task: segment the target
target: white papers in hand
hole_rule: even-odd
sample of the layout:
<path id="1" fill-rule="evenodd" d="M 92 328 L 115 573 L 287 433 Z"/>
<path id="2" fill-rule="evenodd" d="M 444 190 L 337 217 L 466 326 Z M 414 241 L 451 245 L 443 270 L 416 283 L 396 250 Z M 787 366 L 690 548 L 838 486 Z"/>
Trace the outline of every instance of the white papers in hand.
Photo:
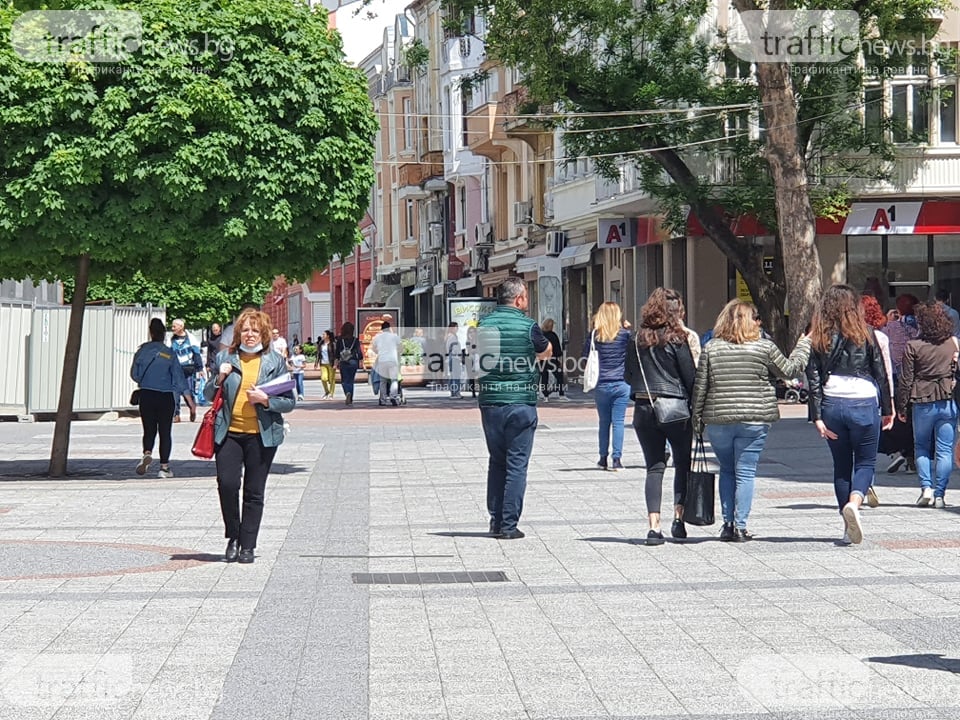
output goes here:
<path id="1" fill-rule="evenodd" d="M 276 378 L 256 387 L 261 390 L 269 396 L 277 396 L 293 390 L 296 386 L 296 381 L 290 377 L 290 373 L 286 373 Z"/>

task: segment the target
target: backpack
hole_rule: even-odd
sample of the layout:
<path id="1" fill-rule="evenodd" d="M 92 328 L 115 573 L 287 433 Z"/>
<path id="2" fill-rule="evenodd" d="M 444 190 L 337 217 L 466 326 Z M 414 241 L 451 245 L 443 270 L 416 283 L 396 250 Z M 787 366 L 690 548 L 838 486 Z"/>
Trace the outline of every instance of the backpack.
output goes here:
<path id="1" fill-rule="evenodd" d="M 185 370 L 195 370 L 195 351 L 189 337 L 185 336 L 182 340 L 178 338 L 174 339 L 171 344 L 180 365 Z"/>
<path id="2" fill-rule="evenodd" d="M 341 362 L 349 362 L 353 357 L 353 352 L 356 342 L 356 338 L 348 349 L 345 345 L 340 354 L 340 358 Z"/>

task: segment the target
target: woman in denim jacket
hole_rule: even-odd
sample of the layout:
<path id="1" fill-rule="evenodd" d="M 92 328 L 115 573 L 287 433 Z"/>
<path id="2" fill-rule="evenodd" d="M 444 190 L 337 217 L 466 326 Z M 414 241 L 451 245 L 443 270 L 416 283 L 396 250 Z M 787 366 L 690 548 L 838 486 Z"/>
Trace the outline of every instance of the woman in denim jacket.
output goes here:
<path id="1" fill-rule="evenodd" d="M 282 414 L 293 409 L 296 401 L 292 389 L 280 395 L 271 396 L 257 386 L 287 374 L 286 364 L 283 357 L 271 349 L 271 324 L 269 316 L 259 310 L 249 309 L 242 312 L 236 322 L 232 345 L 219 356 L 219 374 L 213 383 L 208 383 L 204 391 L 208 399 L 212 399 L 217 388 L 223 387 L 223 406 L 216 418 L 214 434 L 220 504 L 225 526 L 225 536 L 228 540 L 225 556 L 227 562 L 252 563 L 263 511 L 266 481 L 277 449 L 284 439 L 284 423 Z M 242 512 L 240 501 L 242 485 Z"/>
<path id="2" fill-rule="evenodd" d="M 584 344 L 582 358 L 586 359 L 590 351 L 591 340 L 598 353 L 599 361 L 599 376 L 596 388 L 596 405 L 599 422 L 599 456 L 598 467 L 615 471 L 623 470 L 622 458 L 625 413 L 630 399 L 630 387 L 624 380 L 626 351 L 630 341 L 630 333 L 625 327 L 621 308 L 614 302 L 604 302 L 599 308 L 593 319 L 593 330 Z M 612 464 L 608 466 L 608 455 L 610 447 L 612 425 Z"/>

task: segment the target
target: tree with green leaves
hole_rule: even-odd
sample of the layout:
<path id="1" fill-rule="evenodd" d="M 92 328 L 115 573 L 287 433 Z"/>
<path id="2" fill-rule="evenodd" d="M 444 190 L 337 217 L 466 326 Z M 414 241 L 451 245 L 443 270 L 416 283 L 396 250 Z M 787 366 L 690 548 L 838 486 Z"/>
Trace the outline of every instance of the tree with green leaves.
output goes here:
<path id="1" fill-rule="evenodd" d="M 74 292 L 50 467 L 51 476 L 65 475 L 84 306 L 91 280 L 131 277 L 136 270 L 152 283 L 206 281 L 235 286 L 272 276 L 305 277 L 336 254 L 348 254 L 359 239 L 357 230 L 374 178 L 372 163 L 377 125 L 362 73 L 344 64 L 340 39 L 327 25 L 327 13 L 290 0 L 232 0 L 226 3 L 191 0 L 144 0 L 109 8 L 138 14 L 139 30 L 126 34 L 116 56 L 106 63 L 85 53 L 90 43 L 61 44 L 73 55 L 52 62 L 24 58 L 24 49 L 36 51 L 38 15 L 18 24 L 18 43 L 0 46 L 0 251 L 6 276 L 73 278 Z M 0 0 L 0 36 L 8 38 L 22 11 Z M 115 34 L 89 28 L 96 48 L 117 39 Z M 99 6 L 74 4 L 71 11 Z"/>
<path id="2" fill-rule="evenodd" d="M 564 156 L 594 156 L 598 173 L 615 179 L 626 162 L 636 164 L 642 189 L 657 200 L 671 228 L 684 235 L 688 210 L 741 274 L 776 341 L 785 346 L 802 331 L 820 294 L 822 270 L 815 242 L 816 213 L 837 219 L 845 213 L 852 187 L 858 180 L 883 178 L 894 156 L 889 136 L 864 129 L 864 73 L 856 53 L 828 67 L 824 63 L 742 62 L 732 52 L 728 36 L 718 32 L 711 0 L 594 0 L 450 0 L 447 27 L 457 27 L 469 13 L 485 16 L 487 56 L 522 71 L 531 113 L 546 104 L 577 115 L 543 124 L 564 129 Z M 855 10 L 860 16 L 860 41 L 869 38 L 891 39 L 930 30 L 930 10 L 944 6 L 942 0 L 857 0 L 805 3 L 807 9 Z M 735 219 L 751 214 L 775 234 L 774 269 L 769 275 L 763 268 L 764 249 L 733 231 Z M 755 0 L 732 0 L 737 11 L 758 10 Z M 771 0 L 763 8 L 783 11 L 795 7 L 784 0 Z M 784 302 L 788 303 L 793 321 L 788 330 Z M 725 160 L 723 174 L 716 171 L 718 162 Z"/>
<path id="3" fill-rule="evenodd" d="M 106 277 L 91 281 L 87 291 L 87 302 L 108 301 L 123 305 L 149 305 L 166 308 L 167 318 L 184 318 L 187 327 L 197 329 L 206 327 L 216 321 L 226 326 L 245 303 L 260 305 L 272 286 L 272 280 L 243 280 L 230 283 L 215 283 L 207 280 L 185 281 L 157 281 L 148 279 L 138 271 L 128 280 Z M 72 277 L 64 280 L 65 300 L 70 303 L 73 293 Z"/>

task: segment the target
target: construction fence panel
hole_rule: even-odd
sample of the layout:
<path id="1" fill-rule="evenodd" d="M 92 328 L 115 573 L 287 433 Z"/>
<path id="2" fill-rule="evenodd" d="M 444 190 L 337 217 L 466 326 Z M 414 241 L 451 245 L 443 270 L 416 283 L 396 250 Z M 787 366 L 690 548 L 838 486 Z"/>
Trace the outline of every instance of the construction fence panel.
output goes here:
<path id="1" fill-rule="evenodd" d="M 149 324 L 152 318 L 156 317 L 166 322 L 165 309 L 148 307 L 114 307 L 113 333 L 112 400 L 113 407 L 119 409 L 130 409 L 129 398 L 136 386 L 130 375 L 133 359 L 138 348 L 144 343 L 149 341 Z"/>
<path id="2" fill-rule="evenodd" d="M 0 301 L 0 369 L 0 415 L 21 415 L 27 412 L 27 397 L 26 388 L 29 363 L 29 340 L 33 308 L 31 303 L 12 301 Z"/>

